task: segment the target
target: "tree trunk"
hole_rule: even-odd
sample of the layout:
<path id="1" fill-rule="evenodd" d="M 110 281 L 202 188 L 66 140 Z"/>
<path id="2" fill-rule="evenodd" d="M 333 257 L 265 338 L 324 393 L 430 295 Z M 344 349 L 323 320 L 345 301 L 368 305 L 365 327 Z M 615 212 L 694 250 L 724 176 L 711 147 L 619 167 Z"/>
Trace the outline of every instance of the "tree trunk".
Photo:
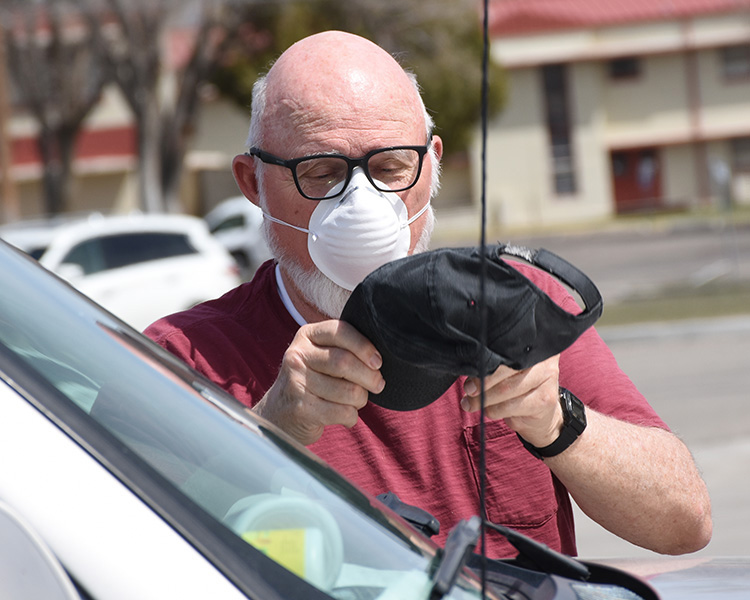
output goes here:
<path id="1" fill-rule="evenodd" d="M 76 131 L 63 129 L 55 130 L 44 128 L 37 139 L 37 145 L 44 164 L 43 174 L 44 206 L 46 215 L 53 215 L 65 212 L 70 205 L 72 185 L 72 167 L 76 137 Z"/>
<path id="2" fill-rule="evenodd" d="M 57 139 L 55 135 L 51 130 L 43 129 L 40 134 L 37 140 L 38 148 L 44 164 L 43 175 L 44 202 L 45 214 L 50 215 L 58 214 L 62 210 L 64 202 L 62 195 L 62 188 L 60 184 L 62 177 L 62 167 L 60 159 L 60 153 Z"/>
<path id="3" fill-rule="evenodd" d="M 187 134 L 179 130 L 173 123 L 166 123 L 162 132 L 161 149 L 161 176 L 162 192 L 168 212 L 181 212 L 183 208 L 179 194 L 180 190 L 181 177 L 184 170 L 184 159 L 187 142 Z"/>

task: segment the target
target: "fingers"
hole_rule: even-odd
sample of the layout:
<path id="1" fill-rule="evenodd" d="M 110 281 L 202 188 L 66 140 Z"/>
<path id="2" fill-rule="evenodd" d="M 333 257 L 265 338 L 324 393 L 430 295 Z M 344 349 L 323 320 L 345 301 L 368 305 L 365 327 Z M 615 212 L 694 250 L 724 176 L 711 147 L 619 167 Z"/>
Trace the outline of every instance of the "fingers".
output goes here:
<path id="1" fill-rule="evenodd" d="M 379 393 L 385 384 L 379 370 L 383 360 L 373 345 L 353 327 L 343 321 L 326 321 L 301 327 L 283 358 L 282 370 L 286 370 L 296 388 L 291 390 L 339 404 L 362 406 L 368 392 Z"/>
<path id="2" fill-rule="evenodd" d="M 326 321 L 301 329 L 294 341 L 299 337 L 299 344 L 293 343 L 287 353 L 293 352 L 300 361 L 315 373 L 328 377 L 314 379 L 319 395 L 333 401 L 337 401 L 338 392 L 351 391 L 351 386 L 341 385 L 348 382 L 358 385 L 370 392 L 377 393 L 381 392 L 385 384 L 379 370 L 382 365 L 382 358 L 374 346 L 352 326 L 342 321 Z"/>
<path id="3" fill-rule="evenodd" d="M 485 378 L 485 415 L 490 419 L 504 419 L 508 425 L 530 442 L 540 446 L 553 441 L 562 424 L 562 413 L 559 403 L 558 385 L 559 375 L 559 356 L 554 356 L 527 369 L 518 372 L 503 365 Z M 480 381 L 476 378 L 468 378 L 464 385 L 465 396 L 461 403 L 462 408 L 468 412 L 480 410 L 481 399 L 479 393 Z"/>
<path id="4" fill-rule="evenodd" d="M 516 371 L 505 365 L 501 365 L 495 372 L 485 376 L 484 380 L 485 390 L 495 388 L 500 385 L 506 380 L 524 372 L 522 371 Z M 472 377 L 468 377 L 464 384 L 464 392 L 469 397 L 472 407 L 477 406 L 471 410 L 476 410 L 478 406 L 480 387 L 481 383 L 480 378 Z"/>
<path id="5" fill-rule="evenodd" d="M 558 357 L 557 355 L 523 370 L 518 371 L 502 365 L 494 372 L 485 377 L 484 383 L 486 408 L 502 405 L 506 406 L 505 410 L 510 411 L 517 400 L 522 400 L 534 394 L 536 390 L 543 386 L 550 385 L 557 389 L 557 382 L 559 374 Z M 467 378 L 464 384 L 465 400 L 462 404 L 465 410 L 470 412 L 478 410 L 480 406 L 480 378 Z M 513 414 L 502 414 L 496 410 L 499 419 Z"/>
<path id="6" fill-rule="evenodd" d="M 257 412 L 277 425 L 305 444 L 316 442 L 327 425 L 339 424 L 349 427 L 356 425 L 359 410 L 367 404 L 368 392 L 379 393 L 386 385 L 379 371 L 383 360 L 373 345 L 350 325 L 340 321 L 325 321 L 304 326 L 300 329 L 284 355 L 278 378 L 264 398 L 256 407 Z"/>

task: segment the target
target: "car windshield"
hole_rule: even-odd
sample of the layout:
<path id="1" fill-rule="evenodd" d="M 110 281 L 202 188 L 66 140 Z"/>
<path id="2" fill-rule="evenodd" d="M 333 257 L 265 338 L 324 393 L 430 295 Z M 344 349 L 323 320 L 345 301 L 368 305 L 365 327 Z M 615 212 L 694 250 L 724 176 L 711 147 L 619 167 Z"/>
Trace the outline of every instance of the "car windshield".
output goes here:
<path id="1" fill-rule="evenodd" d="M 4 364 L 15 362 L 60 402 L 69 404 L 80 420 L 127 447 L 147 469 L 156 470 L 168 494 L 178 495 L 224 535 L 243 542 L 236 544 L 265 555 L 302 580 L 335 598 L 426 598 L 430 595 L 431 577 L 437 563 L 435 546 L 334 472 L 326 464 L 269 425 L 257 419 L 238 402 L 196 374 L 141 335 L 83 299 L 73 289 L 35 265 L 30 259 L 0 243 L 0 348 Z M 475 578 L 464 571 L 451 591 L 451 598 L 478 597 L 482 591 Z"/>

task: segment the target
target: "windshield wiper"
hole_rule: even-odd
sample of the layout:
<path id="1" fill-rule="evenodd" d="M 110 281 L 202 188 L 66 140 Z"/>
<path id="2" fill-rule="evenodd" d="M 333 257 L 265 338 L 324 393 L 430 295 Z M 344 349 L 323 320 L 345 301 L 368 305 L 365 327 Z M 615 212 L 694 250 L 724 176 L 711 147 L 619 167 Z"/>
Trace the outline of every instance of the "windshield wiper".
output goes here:
<path id="1" fill-rule="evenodd" d="M 502 534 L 519 553 L 516 559 L 519 566 L 532 566 L 536 570 L 546 574 L 551 574 L 582 581 L 589 580 L 590 572 L 586 565 L 547 546 L 509 528 L 486 521 L 484 525 Z M 441 560 L 433 576 L 430 600 L 439 600 L 450 592 L 461 569 L 467 562 L 476 546 L 480 532 L 481 520 L 476 515 L 467 521 L 460 521 L 450 533 L 446 541 Z"/>
<path id="2" fill-rule="evenodd" d="M 517 558 L 521 563 L 525 562 L 530 563 L 539 570 L 545 573 L 559 575 L 567 578 L 585 581 L 589 579 L 590 572 L 587 566 L 571 557 L 558 552 L 543 544 L 534 540 L 507 527 L 485 521 L 485 525 L 503 535 L 508 541 L 519 553 Z"/>
<path id="3" fill-rule="evenodd" d="M 460 571 L 475 548 L 479 537 L 481 521 L 476 515 L 467 520 L 462 520 L 452 529 L 447 538 L 440 562 L 432 578 L 432 588 L 429 600 L 439 600 L 450 592 Z"/>

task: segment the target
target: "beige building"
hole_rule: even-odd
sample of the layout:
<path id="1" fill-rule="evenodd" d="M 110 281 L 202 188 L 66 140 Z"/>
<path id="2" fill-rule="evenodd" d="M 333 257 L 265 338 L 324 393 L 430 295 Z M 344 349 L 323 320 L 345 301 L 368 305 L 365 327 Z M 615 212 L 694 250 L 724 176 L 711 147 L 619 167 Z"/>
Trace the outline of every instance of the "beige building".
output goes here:
<path id="1" fill-rule="evenodd" d="M 489 124 L 487 178 L 488 224 L 491 231 L 591 222 L 638 211 L 688 210 L 708 206 L 720 208 L 729 201 L 750 206 L 750 0 L 492 0 L 491 5 L 491 57 L 506 67 L 509 93 L 505 110 Z M 128 211 L 138 207 L 134 131 L 130 110 L 114 88 L 110 88 L 87 121 L 77 147 L 74 188 L 75 204 L 69 210 Z M 232 156 L 244 150 L 248 113 L 214 97 L 206 97 L 187 156 L 181 196 L 185 211 L 201 215 L 222 199 L 238 193 L 230 171 Z M 442 192 L 437 201 L 439 234 L 454 231 L 467 238 L 479 230 L 480 155 L 478 142 L 467 163 L 447 161 Z M 13 162 L 11 169 L 23 218 L 42 213 L 41 163 L 34 147 L 35 124 L 21 106 L 16 106 L 9 127 Z"/>
<path id="2" fill-rule="evenodd" d="M 556 0 L 493 0 L 491 7 L 491 57 L 506 67 L 509 86 L 507 104 L 502 114 L 491 122 L 487 143 L 487 194 L 489 226 L 497 228 L 522 228 L 594 221 L 640 211 L 688 210 L 708 206 L 720 208 L 729 202 L 750 205 L 750 2 L 731 0 Z M 478 148 L 472 158 L 475 182 L 479 178 Z M 476 184 L 472 205 L 479 206 Z"/>

